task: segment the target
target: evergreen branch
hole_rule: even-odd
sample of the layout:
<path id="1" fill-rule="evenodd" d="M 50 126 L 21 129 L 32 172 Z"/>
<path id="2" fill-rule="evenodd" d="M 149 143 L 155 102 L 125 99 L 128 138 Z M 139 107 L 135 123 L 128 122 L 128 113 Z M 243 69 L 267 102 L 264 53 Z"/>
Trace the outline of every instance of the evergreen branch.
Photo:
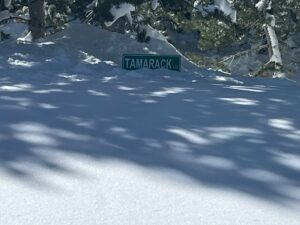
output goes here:
<path id="1" fill-rule="evenodd" d="M 268 47 L 268 44 L 264 45 L 262 45 L 256 48 L 250 49 L 245 50 L 237 53 L 233 55 L 227 57 L 219 62 L 219 63 L 223 63 L 231 59 L 232 59 L 231 63 L 229 64 L 231 64 L 233 60 L 237 57 L 239 57 L 245 54 L 248 54 L 250 52 L 255 52 Z"/>
<path id="2" fill-rule="evenodd" d="M 29 19 L 19 16 L 15 15 L 11 15 L 13 16 L 9 16 L 9 17 L 4 19 L 0 21 L 0 23 L 9 21 L 10 20 L 16 19 L 21 20 L 27 22 L 29 22 Z"/>

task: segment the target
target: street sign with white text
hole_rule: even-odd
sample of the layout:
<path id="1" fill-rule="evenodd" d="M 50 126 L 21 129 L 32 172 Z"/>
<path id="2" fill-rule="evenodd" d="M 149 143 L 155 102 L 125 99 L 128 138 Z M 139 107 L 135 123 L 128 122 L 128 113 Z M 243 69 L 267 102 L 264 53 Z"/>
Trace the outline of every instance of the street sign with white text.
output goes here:
<path id="1" fill-rule="evenodd" d="M 181 67 L 181 59 L 180 55 L 164 55 L 142 54 L 124 54 L 123 57 L 122 64 L 122 68 L 128 70 L 134 70 L 146 68 L 147 69 L 165 69 L 177 71 L 180 71 Z"/>

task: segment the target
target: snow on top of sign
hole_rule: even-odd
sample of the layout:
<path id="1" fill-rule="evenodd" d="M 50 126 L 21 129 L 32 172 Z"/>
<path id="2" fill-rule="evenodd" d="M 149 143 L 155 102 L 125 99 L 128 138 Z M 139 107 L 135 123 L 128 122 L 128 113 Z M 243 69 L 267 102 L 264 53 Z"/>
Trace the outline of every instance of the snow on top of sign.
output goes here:
<path id="1" fill-rule="evenodd" d="M 132 19 L 131 12 L 134 11 L 135 11 L 135 7 L 132 4 L 128 3 L 123 3 L 118 6 L 115 6 L 115 5 L 110 9 L 110 13 L 113 15 L 114 19 L 112 21 L 106 22 L 105 23 L 106 26 L 109 27 L 115 23 L 118 19 L 124 16 L 126 16 L 130 24 L 132 24 Z"/>

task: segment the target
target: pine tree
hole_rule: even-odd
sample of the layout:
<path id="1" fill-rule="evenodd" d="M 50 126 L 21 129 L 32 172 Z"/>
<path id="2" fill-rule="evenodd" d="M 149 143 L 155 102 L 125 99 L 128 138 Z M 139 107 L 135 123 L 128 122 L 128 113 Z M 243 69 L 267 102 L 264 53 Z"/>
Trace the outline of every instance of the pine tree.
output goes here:
<path id="1" fill-rule="evenodd" d="M 106 29 L 122 33 L 126 31 L 135 33 L 139 41 L 148 42 L 149 38 L 146 31 L 146 26 L 150 25 L 164 34 L 170 42 L 184 54 L 205 66 L 211 66 L 232 68 L 232 63 L 250 53 L 255 56 L 264 58 L 261 69 L 273 70 L 280 69 L 288 63 L 286 57 L 282 57 L 282 64 L 278 57 L 274 57 L 274 51 L 278 51 L 275 55 L 279 56 L 278 52 L 285 55 L 291 48 L 298 48 L 300 44 L 296 35 L 300 30 L 300 1 L 296 0 L 283 1 L 275 0 L 164 0 L 35 0 L 0 0 L 0 11 L 9 10 L 11 14 L 22 16 L 28 14 L 28 7 L 30 14 L 29 29 L 32 33 L 33 39 L 44 37 L 45 33 L 57 32 L 65 27 L 69 20 L 76 19 L 95 25 L 101 26 Z M 130 5 L 130 10 L 123 13 L 121 17 L 115 18 L 112 12 L 125 5 Z M 270 42 L 272 34 L 277 40 L 275 44 Z"/>

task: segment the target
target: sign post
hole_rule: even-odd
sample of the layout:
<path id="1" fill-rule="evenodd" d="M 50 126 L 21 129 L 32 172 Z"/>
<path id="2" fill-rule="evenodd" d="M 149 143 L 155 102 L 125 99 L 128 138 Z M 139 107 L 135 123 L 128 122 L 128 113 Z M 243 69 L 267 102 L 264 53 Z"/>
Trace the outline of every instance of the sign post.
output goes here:
<path id="1" fill-rule="evenodd" d="M 180 71 L 181 67 L 181 59 L 180 55 L 164 55 L 142 54 L 125 54 L 123 55 L 122 64 L 122 68 L 128 70 L 134 70 L 146 68 L 147 69 L 166 69 L 176 71 Z"/>

